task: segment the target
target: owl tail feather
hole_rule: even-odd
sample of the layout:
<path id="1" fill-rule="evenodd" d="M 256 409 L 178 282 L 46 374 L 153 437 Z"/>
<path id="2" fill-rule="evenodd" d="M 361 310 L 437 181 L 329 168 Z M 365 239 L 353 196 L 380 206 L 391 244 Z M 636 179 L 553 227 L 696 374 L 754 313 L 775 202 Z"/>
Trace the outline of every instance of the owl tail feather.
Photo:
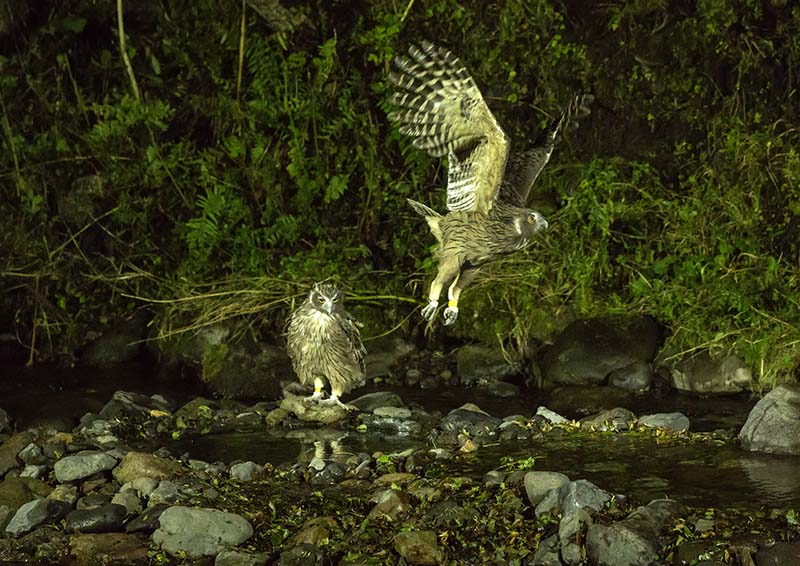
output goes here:
<path id="1" fill-rule="evenodd" d="M 441 243 L 442 239 L 441 229 L 439 224 L 441 217 L 443 216 L 426 205 L 411 199 L 406 199 L 416 212 L 425 219 L 431 231 L 437 240 L 437 241 Z"/>

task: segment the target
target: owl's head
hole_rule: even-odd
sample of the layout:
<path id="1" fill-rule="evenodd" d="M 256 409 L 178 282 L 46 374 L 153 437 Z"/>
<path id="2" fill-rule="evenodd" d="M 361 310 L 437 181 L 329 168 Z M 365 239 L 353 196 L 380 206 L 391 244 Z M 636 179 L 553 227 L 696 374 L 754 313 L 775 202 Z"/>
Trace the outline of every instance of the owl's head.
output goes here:
<path id="1" fill-rule="evenodd" d="M 309 293 L 308 301 L 313 308 L 331 315 L 342 310 L 343 294 L 334 284 L 328 283 L 315 283 Z"/>
<path id="2" fill-rule="evenodd" d="M 529 209 L 521 210 L 519 217 L 515 218 L 515 223 L 517 231 L 520 235 L 526 238 L 530 238 L 537 233 L 548 228 L 548 223 L 541 213 Z"/>

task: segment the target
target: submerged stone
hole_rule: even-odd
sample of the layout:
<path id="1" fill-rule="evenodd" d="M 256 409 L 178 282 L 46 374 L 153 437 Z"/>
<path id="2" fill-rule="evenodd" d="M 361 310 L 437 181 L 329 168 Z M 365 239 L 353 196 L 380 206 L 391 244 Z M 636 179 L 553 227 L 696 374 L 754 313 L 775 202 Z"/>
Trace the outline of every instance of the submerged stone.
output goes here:
<path id="1" fill-rule="evenodd" d="M 746 450 L 782 454 L 800 454 L 800 385 L 794 384 L 784 384 L 777 387 L 765 395 L 752 409 L 745 424 L 738 435 L 742 445 Z"/>

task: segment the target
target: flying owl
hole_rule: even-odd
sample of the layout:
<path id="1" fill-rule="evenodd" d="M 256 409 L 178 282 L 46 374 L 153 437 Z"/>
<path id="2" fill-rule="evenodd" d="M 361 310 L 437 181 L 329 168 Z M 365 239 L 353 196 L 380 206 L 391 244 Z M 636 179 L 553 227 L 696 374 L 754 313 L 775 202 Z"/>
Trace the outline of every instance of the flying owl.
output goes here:
<path id="1" fill-rule="evenodd" d="M 551 122 L 531 146 L 511 151 L 509 138 L 492 114 L 474 81 L 460 61 L 449 51 L 425 41 L 419 46 L 410 47 L 407 56 L 396 57 L 395 62 L 398 71 L 390 73 L 389 80 L 398 87 L 389 100 L 398 110 L 389 113 L 389 119 L 399 126 L 400 132 L 411 137 L 413 145 L 436 157 L 448 156 L 447 205 L 448 213 L 443 215 L 421 203 L 408 199 L 415 211 L 424 217 L 438 243 L 438 272 L 430 287 L 428 304 L 422 309 L 422 316 L 429 321 L 434 318 L 443 288 L 448 285 L 448 305 L 443 314 L 445 326 L 457 320 L 459 295 L 473 280 L 484 264 L 529 246 L 535 234 L 547 228 L 548 223 L 539 212 L 525 207 L 533 183 L 549 159 L 561 131 L 577 127 L 577 120 L 588 115 L 593 96 L 588 94 L 574 96 L 558 118 Z"/>
<path id="2" fill-rule="evenodd" d="M 295 372 L 303 385 L 314 384 L 314 394 L 308 399 L 345 406 L 338 398 L 353 388 L 365 384 L 365 351 L 356 321 L 343 307 L 343 294 L 335 285 L 328 283 L 314 283 L 307 298 L 292 314 L 288 322 L 287 337 L 287 349 Z M 323 399 L 323 388 L 326 381 L 330 386 L 331 394 L 328 399 Z"/>

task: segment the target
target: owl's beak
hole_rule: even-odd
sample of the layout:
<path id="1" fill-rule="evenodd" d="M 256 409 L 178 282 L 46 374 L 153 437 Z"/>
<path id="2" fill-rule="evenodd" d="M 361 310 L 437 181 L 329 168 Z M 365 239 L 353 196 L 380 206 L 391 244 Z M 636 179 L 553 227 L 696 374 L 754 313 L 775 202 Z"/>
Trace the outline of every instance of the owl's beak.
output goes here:
<path id="1" fill-rule="evenodd" d="M 535 212 L 534 215 L 536 222 L 536 227 L 537 231 L 542 230 L 546 230 L 549 225 L 547 221 L 544 216 L 537 212 Z"/>
<path id="2" fill-rule="evenodd" d="M 327 299 L 323 305 L 323 308 L 326 313 L 330 315 L 332 315 L 333 307 L 334 306 L 333 301 Z"/>

